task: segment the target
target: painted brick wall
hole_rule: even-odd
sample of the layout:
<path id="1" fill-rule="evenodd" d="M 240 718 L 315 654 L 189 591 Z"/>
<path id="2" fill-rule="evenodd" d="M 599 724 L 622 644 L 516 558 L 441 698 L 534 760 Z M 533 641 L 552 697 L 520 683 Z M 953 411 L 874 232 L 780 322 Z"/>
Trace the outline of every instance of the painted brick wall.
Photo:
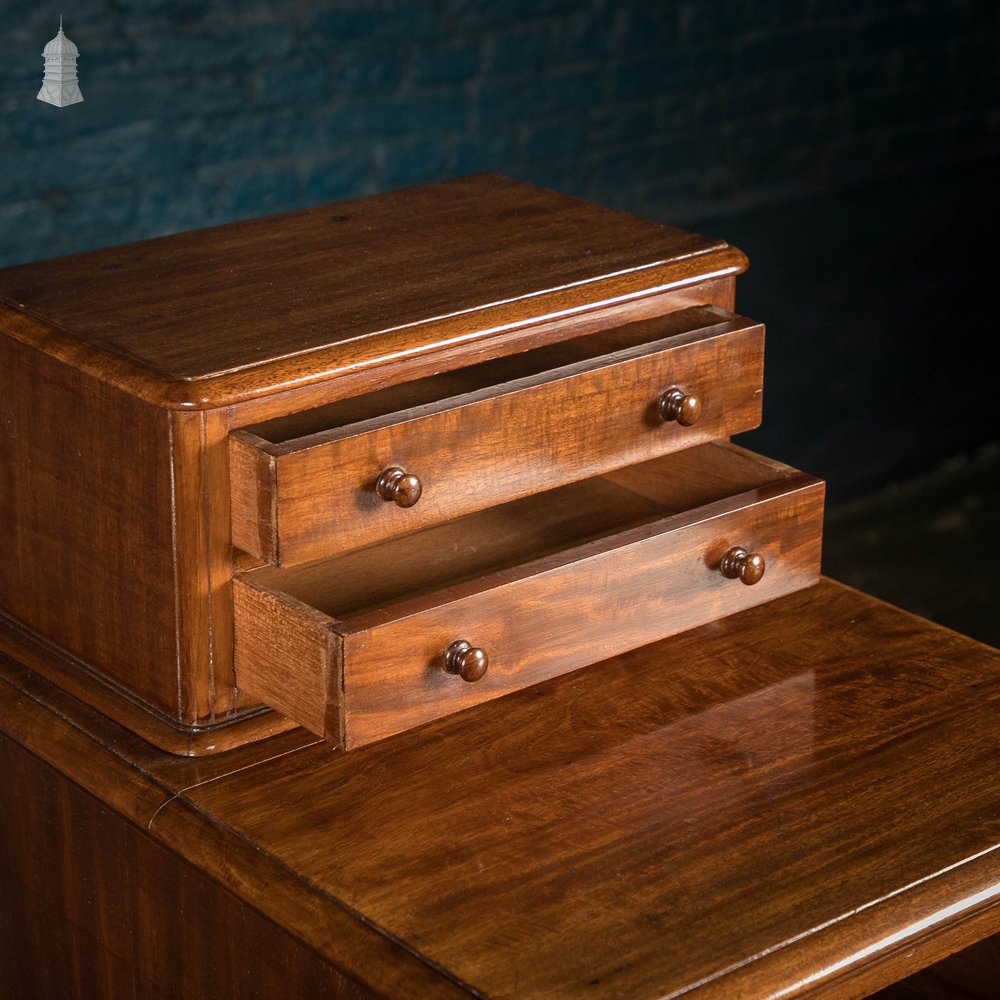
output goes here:
<path id="1" fill-rule="evenodd" d="M 618 206 L 686 223 L 872 175 L 896 175 L 931 163 L 968 162 L 1000 148 L 1000 6 L 993 0 L 704 0 L 679 3 L 636 0 L 356 0 L 340 4 L 303 0 L 195 3 L 188 0 L 66 0 L 60 4 L 0 0 L 0 264 L 15 263 L 490 168 Z M 59 110 L 35 100 L 42 72 L 41 47 L 54 33 L 61 7 L 68 35 L 79 45 L 83 104 Z"/>

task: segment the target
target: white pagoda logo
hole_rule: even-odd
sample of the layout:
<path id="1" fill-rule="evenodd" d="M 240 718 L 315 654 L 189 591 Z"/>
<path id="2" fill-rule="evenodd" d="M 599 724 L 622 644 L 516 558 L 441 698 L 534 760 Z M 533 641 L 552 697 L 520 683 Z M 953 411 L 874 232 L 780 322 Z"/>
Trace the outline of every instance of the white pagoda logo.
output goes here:
<path id="1" fill-rule="evenodd" d="M 44 63 L 44 80 L 36 99 L 61 107 L 83 102 L 83 98 L 78 84 L 77 69 L 78 47 L 64 35 L 61 15 L 58 34 L 46 44 L 43 51 Z"/>

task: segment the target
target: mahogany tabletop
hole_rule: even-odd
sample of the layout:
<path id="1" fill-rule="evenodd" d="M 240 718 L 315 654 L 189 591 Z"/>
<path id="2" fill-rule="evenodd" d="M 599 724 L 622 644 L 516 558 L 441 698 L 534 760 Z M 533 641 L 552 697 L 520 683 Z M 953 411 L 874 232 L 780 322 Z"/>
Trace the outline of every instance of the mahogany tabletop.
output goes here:
<path id="1" fill-rule="evenodd" d="M 1000 653 L 828 580 L 801 592 L 359 750 L 340 754 L 298 732 L 203 760 L 170 758 L 77 703 L 11 660 L 2 661 L 0 730 L 294 936 L 373 995 L 520 997 L 759 997 L 864 995 L 1000 928 Z"/>

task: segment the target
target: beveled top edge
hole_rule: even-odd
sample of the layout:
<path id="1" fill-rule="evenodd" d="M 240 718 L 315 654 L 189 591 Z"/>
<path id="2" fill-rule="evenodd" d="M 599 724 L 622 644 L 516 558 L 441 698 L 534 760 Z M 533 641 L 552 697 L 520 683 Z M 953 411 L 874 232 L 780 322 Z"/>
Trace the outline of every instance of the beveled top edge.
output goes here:
<path id="1" fill-rule="evenodd" d="M 480 342 L 508 332 L 745 270 L 746 256 L 731 246 L 491 174 L 265 218 L 0 270 L 0 330 L 129 393 L 166 408 L 205 409 L 237 403 L 408 358 Z M 448 234 L 456 231 L 468 242 L 481 205 L 494 214 L 497 248 L 478 246 L 471 291 L 432 262 L 413 257 L 411 282 L 400 281 L 402 307 L 388 300 L 394 295 L 353 294 L 349 275 L 319 303 L 305 295 L 324 284 L 327 267 L 312 254 L 312 273 L 300 288 L 292 261 L 274 281 L 291 304 L 301 299 L 302 310 L 273 338 L 269 319 L 237 293 L 237 315 L 224 308 L 233 291 L 217 274 L 184 300 L 191 321 L 186 325 L 175 316 L 156 320 L 164 301 L 140 288 L 129 301 L 111 294 L 135 271 L 139 286 L 169 251 L 182 261 L 163 282 L 163 295 L 192 285 L 192 269 L 218 246 L 242 244 L 242 270 L 234 264 L 235 281 L 250 282 L 270 266 L 259 259 L 273 232 L 287 242 L 307 232 L 314 241 L 327 238 L 322 228 L 333 209 L 378 215 L 366 229 L 391 233 L 407 205 L 416 205 L 435 228 L 438 255 L 455 255 Z M 413 253 L 405 231 L 385 253 L 389 264 L 368 261 L 360 277 L 391 271 L 392 257 Z M 602 239 L 607 228 L 607 251 L 575 253 L 571 234 L 579 232 L 580 241 Z M 103 266 L 128 272 L 93 289 L 94 274 Z M 548 270 L 535 279 L 526 264 L 541 259 Z M 94 301 L 75 305 L 74 288 Z M 546 255 L 552 246 L 563 255 L 552 264 Z M 291 317 L 280 301 L 273 316 Z M 101 302 L 119 303 L 105 315 Z M 229 334 L 244 340 L 229 348 Z M 331 317 L 341 328 L 327 332 Z"/>

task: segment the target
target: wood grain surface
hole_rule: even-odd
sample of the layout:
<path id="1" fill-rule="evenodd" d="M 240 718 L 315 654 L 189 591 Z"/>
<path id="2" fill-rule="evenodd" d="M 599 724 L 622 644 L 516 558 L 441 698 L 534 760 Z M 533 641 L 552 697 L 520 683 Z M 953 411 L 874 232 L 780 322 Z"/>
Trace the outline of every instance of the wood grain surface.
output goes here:
<path id="1" fill-rule="evenodd" d="M 521 323 L 744 270 L 745 257 L 725 243 L 594 206 L 504 177 L 484 175 L 82 254 L 53 261 L 21 265 L 0 272 L 0 298 L 9 309 L 40 321 L 49 333 L 12 323 L 11 328 L 58 356 L 75 353 L 81 343 L 151 377 L 135 388 L 150 398 L 189 406 L 266 394 L 295 381 L 324 379 L 335 369 L 372 363 L 408 352 L 439 349 L 459 335 L 472 340 Z"/>
<path id="2" fill-rule="evenodd" d="M 195 789 L 190 798 L 241 834 L 486 996 L 610 997 L 860 996 L 1000 927 L 1000 796 L 995 777 L 1000 722 L 1000 654 L 832 583 L 823 584 L 341 757 L 316 747 L 285 758 L 251 781 L 236 778 Z"/>
<path id="3" fill-rule="evenodd" d="M 218 984 L 212 970 L 231 978 L 232 997 L 335 996 L 335 972 L 382 996 L 597 997 L 861 997 L 1000 930 L 1000 794 L 994 777 L 1000 739 L 1000 653 L 826 580 L 803 591 L 349 754 L 318 744 L 297 749 L 290 734 L 211 758 L 184 759 L 162 754 L 26 670 L 0 656 L 0 728 L 19 748 L 0 752 L 4 881 L 17 903 L 4 911 L 13 944 L 0 949 L 0 984 L 31 969 L 43 996 L 121 996 L 98 988 L 110 982 Z M 66 939 L 70 962 L 27 961 Z M 108 920 L 107 912 L 132 915 L 136 932 L 159 949 L 132 943 L 132 922 Z M 94 812 L 104 806 L 133 831 L 126 835 Z M 272 985 L 272 955 L 289 965 L 286 979 Z M 40 868 L 56 836 L 59 861 Z"/>
<path id="4" fill-rule="evenodd" d="M 0 839 L 0 875 L 5 900 L 0 908 L 0 992 L 6 1000 L 65 1000 L 74 996 L 91 1000 L 272 997 L 285 996 L 363 1000 L 377 995 L 324 961 L 286 931 L 242 903 L 213 880 L 178 860 L 177 856 L 4 737 L 0 742 Z M 44 912 L 45 920 L 30 917 Z"/>
<path id="5" fill-rule="evenodd" d="M 734 311 L 736 272 L 696 278 L 692 275 L 691 280 L 635 297 L 608 302 L 599 301 L 591 308 L 540 313 L 533 321 L 495 328 L 487 336 L 459 323 L 469 317 L 460 316 L 448 321 L 443 342 L 426 346 L 416 340 L 410 349 L 403 343 L 391 357 L 375 357 L 365 364 L 345 358 L 342 364 L 330 364 L 322 380 L 302 376 L 297 367 L 267 392 L 223 393 L 216 403 L 232 404 L 233 427 L 247 427 L 293 418 L 296 414 L 400 385 L 502 357 L 614 328 L 697 306 L 713 306 L 730 312 Z M 211 405 L 213 379 L 198 383 L 205 391 L 184 405 L 196 408 Z"/>
<path id="6" fill-rule="evenodd" d="M 700 304 L 732 308 L 734 276 L 746 265 L 741 254 L 726 244 L 634 219 L 501 178 L 478 178 L 362 201 L 349 219 L 341 205 L 16 268 L 0 272 L 0 549 L 0 645 L 165 749 L 197 754 L 282 728 L 235 685 L 231 576 L 253 558 L 231 549 L 229 431 L 400 388 L 407 383 Z M 237 524 L 267 523 L 256 501 L 238 492 L 234 499 Z M 370 284 L 375 272 L 387 276 L 393 295 Z"/>
<path id="7" fill-rule="evenodd" d="M 0 336 L 0 612 L 10 615 L 136 695 L 162 716 L 178 719 L 178 638 L 180 630 L 175 589 L 170 416 L 21 344 Z"/>
<path id="8" fill-rule="evenodd" d="M 260 558 L 285 566 L 371 544 L 499 503 L 755 427 L 760 421 L 763 363 L 763 327 L 712 309 L 696 308 L 504 358 L 331 405 L 314 414 L 301 413 L 255 432 L 234 431 L 232 478 L 234 544 Z M 375 489 L 379 474 L 393 466 L 419 477 L 424 489 L 416 505 L 404 509 L 383 500 Z M 662 420 L 656 406 L 661 393 L 676 385 L 700 394 L 703 412 L 694 427 Z M 262 453 L 256 461 L 248 448 Z"/>
<path id="9" fill-rule="evenodd" d="M 598 478 L 383 545 L 296 571 L 255 570 L 236 578 L 236 673 L 240 687 L 346 749 L 358 746 L 809 585 L 818 579 L 824 484 L 730 445 L 704 445 L 627 470 L 621 476 L 640 484 L 638 493 Z M 486 650 L 491 666 L 483 678 L 470 685 L 443 670 L 443 651 L 456 639 Z M 763 553 L 769 566 L 760 584 L 748 587 L 722 576 L 719 560 L 737 543 Z M 715 500 L 688 509 L 670 503 L 672 494 L 689 493 L 707 464 L 726 485 Z"/>
<path id="10" fill-rule="evenodd" d="M 163 411 L 9 338 L 0 336 L 0 619 L 0 648 L 31 661 L 34 667 L 165 748 L 194 752 L 200 746 L 225 746 L 230 740 L 201 739 L 212 728 L 260 712 L 259 706 L 237 696 L 232 664 L 232 554 L 228 510 L 228 413 L 224 410 L 196 412 Z M 243 729 L 241 739 L 262 728 Z M 262 730 L 275 731 L 273 719 Z"/>

